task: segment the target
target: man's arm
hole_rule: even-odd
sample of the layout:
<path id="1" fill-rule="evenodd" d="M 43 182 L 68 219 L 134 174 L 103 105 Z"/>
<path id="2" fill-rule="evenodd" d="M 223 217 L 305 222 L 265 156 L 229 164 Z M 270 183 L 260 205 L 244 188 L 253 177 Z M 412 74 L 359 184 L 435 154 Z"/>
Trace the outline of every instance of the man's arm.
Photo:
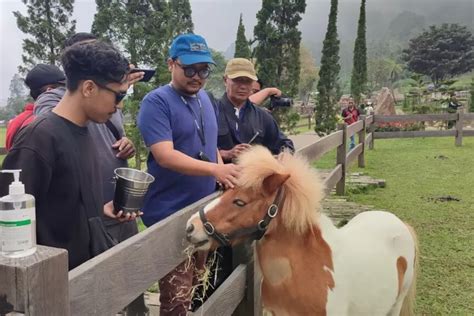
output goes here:
<path id="1" fill-rule="evenodd" d="M 229 187 L 233 188 L 236 183 L 239 172 L 239 167 L 233 164 L 217 164 L 215 163 L 202 161 L 191 157 L 181 152 L 174 149 L 173 141 L 163 141 L 154 144 L 149 148 L 156 162 L 162 167 L 184 174 L 194 176 L 211 176 L 215 177 L 217 181 Z"/>
<path id="2" fill-rule="evenodd" d="M 267 88 L 263 89 L 256 93 L 251 95 L 248 99 L 253 103 L 257 105 L 261 105 L 268 97 L 273 96 L 281 96 L 281 92 L 278 88 L 270 87 L 272 88 Z"/>

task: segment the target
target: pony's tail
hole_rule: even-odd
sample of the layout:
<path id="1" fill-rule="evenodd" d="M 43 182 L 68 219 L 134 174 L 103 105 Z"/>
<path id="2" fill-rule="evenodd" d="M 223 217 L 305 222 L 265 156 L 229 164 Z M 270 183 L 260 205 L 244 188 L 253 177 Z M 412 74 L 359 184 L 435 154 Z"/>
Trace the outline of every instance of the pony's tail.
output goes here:
<path id="1" fill-rule="evenodd" d="M 414 242 L 415 248 L 414 271 L 412 281 L 409 289 L 404 299 L 401 310 L 400 316 L 410 316 L 414 315 L 415 300 L 416 292 L 416 282 L 418 269 L 419 259 L 419 248 L 418 239 L 414 229 L 409 225 L 405 223 L 412 236 Z"/>

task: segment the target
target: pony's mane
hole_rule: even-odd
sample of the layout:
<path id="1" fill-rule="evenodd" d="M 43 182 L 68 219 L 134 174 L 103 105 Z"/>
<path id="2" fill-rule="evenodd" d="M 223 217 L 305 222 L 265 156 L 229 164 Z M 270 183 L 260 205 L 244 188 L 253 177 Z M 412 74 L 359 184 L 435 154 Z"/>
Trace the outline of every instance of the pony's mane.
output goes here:
<path id="1" fill-rule="evenodd" d="M 238 162 L 243 167 L 242 172 L 239 178 L 238 186 L 259 190 L 265 178 L 275 173 L 284 174 L 289 174 L 290 176 L 284 184 L 285 193 L 284 202 L 281 208 L 282 223 L 287 229 L 299 234 L 304 233 L 313 227 L 319 217 L 320 203 L 323 196 L 323 185 L 315 168 L 312 168 L 306 159 L 302 156 L 298 154 L 293 155 L 288 152 L 283 152 L 276 159 L 267 148 L 260 146 L 254 146 L 240 156 Z"/>

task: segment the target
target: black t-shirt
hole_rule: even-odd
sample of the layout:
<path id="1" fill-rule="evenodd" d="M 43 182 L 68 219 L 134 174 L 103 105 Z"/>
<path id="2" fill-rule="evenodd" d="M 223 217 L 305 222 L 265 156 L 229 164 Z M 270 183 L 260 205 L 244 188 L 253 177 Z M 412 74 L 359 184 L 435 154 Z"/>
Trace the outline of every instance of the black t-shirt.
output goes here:
<path id="1" fill-rule="evenodd" d="M 37 240 L 38 244 L 67 249 L 69 254 L 69 268 L 72 269 L 91 258 L 88 222 L 84 204 L 89 205 L 93 214 L 101 215 L 103 209 L 101 181 L 100 173 L 97 167 L 95 149 L 93 141 L 89 135 L 87 127 L 81 127 L 51 112 L 37 119 L 17 135 L 13 148 L 6 157 L 3 163 L 3 169 L 22 169 L 20 179 L 24 183 L 26 193 L 34 195 L 36 202 L 36 218 Z M 0 192 L 2 196 L 8 194 L 8 187 L 12 179 L 11 175 L 0 175 Z M 88 185 L 81 199 L 79 172 Z"/>
<path id="2" fill-rule="evenodd" d="M 218 118 L 218 148 L 228 150 L 241 143 L 247 143 L 252 140 L 252 144 L 260 144 L 268 148 L 274 154 L 279 154 L 283 148 L 288 148 L 294 152 L 294 147 L 293 142 L 282 133 L 273 117 L 264 110 L 256 106 L 248 100 L 242 109 L 241 107 L 238 118 L 235 112 L 235 108 L 228 98 L 226 93 L 218 102 L 219 117 Z"/>

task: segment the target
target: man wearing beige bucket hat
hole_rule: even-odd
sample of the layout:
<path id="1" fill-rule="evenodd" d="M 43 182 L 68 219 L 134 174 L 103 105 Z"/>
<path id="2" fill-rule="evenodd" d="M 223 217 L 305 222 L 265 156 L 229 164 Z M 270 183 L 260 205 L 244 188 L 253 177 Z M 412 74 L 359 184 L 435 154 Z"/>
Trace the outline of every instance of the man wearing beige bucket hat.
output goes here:
<path id="1" fill-rule="evenodd" d="M 242 58 L 235 58 L 230 60 L 227 64 L 224 77 L 224 81 L 226 88 L 226 92 L 219 101 L 219 119 L 218 126 L 219 130 L 218 145 L 219 151 L 225 162 L 229 162 L 236 158 L 240 153 L 248 148 L 252 144 L 260 144 L 266 147 L 274 154 L 278 154 L 283 148 L 287 148 L 293 151 L 294 147 L 292 141 L 285 136 L 281 131 L 276 122 L 270 114 L 250 101 L 249 98 L 252 93 L 252 84 L 258 80 L 254 66 L 249 60 Z"/>

